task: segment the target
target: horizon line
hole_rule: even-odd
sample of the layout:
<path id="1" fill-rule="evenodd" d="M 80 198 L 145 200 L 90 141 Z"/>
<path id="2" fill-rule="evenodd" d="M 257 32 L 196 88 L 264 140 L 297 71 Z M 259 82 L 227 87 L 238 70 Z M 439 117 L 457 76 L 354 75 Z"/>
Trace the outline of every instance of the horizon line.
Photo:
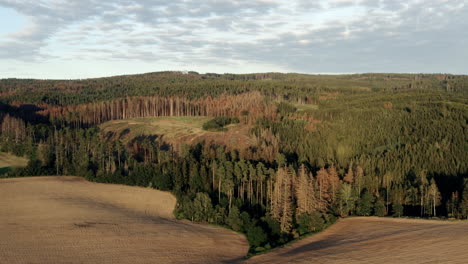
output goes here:
<path id="1" fill-rule="evenodd" d="M 161 71 L 157 71 L 137 73 L 120 74 L 101 76 L 94 77 L 74 78 L 41 78 L 19 77 L 0 77 L 0 81 L 7 80 L 23 80 L 64 81 L 86 80 L 112 78 L 117 77 L 130 76 L 143 75 L 157 73 L 178 73 L 187 74 L 194 73 L 202 75 L 210 74 L 227 75 L 243 75 L 266 74 L 297 74 L 315 76 L 325 75 L 326 76 L 355 75 L 376 74 L 382 74 L 405 75 L 403 74 L 412 75 L 416 75 L 420 74 L 427 75 L 441 75 L 464 76 L 468 76 L 468 74 L 443 73 L 441 72 L 438 73 L 434 72 L 342 72 L 338 73 L 328 72 L 308 73 L 302 72 L 282 72 L 278 71 L 256 72 L 232 73 L 227 72 L 223 73 L 215 72 L 200 72 L 192 70 L 165 70 Z"/>

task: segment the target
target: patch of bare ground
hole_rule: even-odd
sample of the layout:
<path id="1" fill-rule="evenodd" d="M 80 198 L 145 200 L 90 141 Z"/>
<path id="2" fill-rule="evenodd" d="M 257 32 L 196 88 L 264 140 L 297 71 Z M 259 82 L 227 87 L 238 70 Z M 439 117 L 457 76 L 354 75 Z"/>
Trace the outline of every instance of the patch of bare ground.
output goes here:
<path id="1" fill-rule="evenodd" d="M 364 217 L 342 219 L 336 224 L 321 233 L 306 238 L 283 248 L 277 249 L 263 255 L 255 256 L 245 262 L 247 263 L 361 263 L 468 263 L 468 221 L 442 221 Z"/>
<path id="2" fill-rule="evenodd" d="M 222 228 L 176 220 L 173 215 L 176 198 L 169 193 L 146 188 L 107 184 L 92 183 L 77 177 L 32 177 L 34 178 L 0 179 L 0 263 L 188 263 L 218 263 L 240 261 L 247 252 L 249 246 L 244 236 Z"/>

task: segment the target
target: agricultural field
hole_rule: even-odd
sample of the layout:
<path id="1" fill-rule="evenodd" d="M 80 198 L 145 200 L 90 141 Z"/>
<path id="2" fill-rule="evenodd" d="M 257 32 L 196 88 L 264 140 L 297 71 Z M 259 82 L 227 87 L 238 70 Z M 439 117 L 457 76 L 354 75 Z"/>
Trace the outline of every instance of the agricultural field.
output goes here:
<path id="1" fill-rule="evenodd" d="M 18 168 L 27 166 L 28 161 L 26 158 L 20 157 L 15 156 L 7 153 L 1 152 L 0 153 L 0 174 L 7 172 L 13 168 Z"/>
<path id="2" fill-rule="evenodd" d="M 247 241 L 243 235 L 218 227 L 176 220 L 173 215 L 176 198 L 169 193 L 146 188 L 117 185 L 92 183 L 77 177 L 34 177 L 30 178 L 4 179 L 0 180 L 0 251 L 0 263 L 182 263 L 217 263 L 242 259 L 246 255 L 248 248 Z"/>
<path id="3" fill-rule="evenodd" d="M 274 250 L 268 253 L 250 258 L 245 263 L 351 263 L 466 263 L 468 256 L 468 221 L 444 221 L 366 217 L 355 217 L 340 220 L 337 224 L 318 234 L 306 238 L 282 248 Z"/>
<path id="4" fill-rule="evenodd" d="M 383 263 L 464 263 L 468 257 L 468 221 L 442 221 L 364 217 L 356 217 L 343 219 L 325 231 L 264 254 L 244 259 L 248 249 L 247 241 L 243 235 L 218 227 L 176 220 L 172 214 L 177 199 L 169 193 L 147 188 L 95 183 L 88 182 L 78 177 L 37 177 L 0 180 L 0 237 L 0 263 L 54 263 L 58 262 L 75 263 Z"/>
<path id="5" fill-rule="evenodd" d="M 103 123 L 99 127 L 106 133 L 111 132 L 124 142 L 128 142 L 138 136 L 145 135 L 159 135 L 167 142 L 178 144 L 195 144 L 203 141 L 226 145 L 228 147 L 241 149 L 253 144 L 253 140 L 249 135 L 249 126 L 241 124 L 232 124 L 227 126 L 227 131 L 223 132 L 216 132 L 203 130 L 202 127 L 204 123 L 212 119 L 212 117 L 192 117 L 184 116 L 182 117 L 154 117 L 136 118 L 120 120 L 115 120 Z"/>

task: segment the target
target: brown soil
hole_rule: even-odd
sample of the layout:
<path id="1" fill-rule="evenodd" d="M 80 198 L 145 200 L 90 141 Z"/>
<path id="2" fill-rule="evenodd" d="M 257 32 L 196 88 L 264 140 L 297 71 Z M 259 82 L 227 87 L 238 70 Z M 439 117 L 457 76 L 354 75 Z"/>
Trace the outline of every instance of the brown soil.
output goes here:
<path id="1" fill-rule="evenodd" d="M 468 221 L 462 221 L 455 222 L 441 221 L 401 219 L 378 218 L 352 218 L 342 219 L 336 224 L 321 233 L 309 237 L 280 249 L 274 250 L 266 254 L 254 257 L 246 261 L 246 263 L 376 263 L 468 263 Z"/>
<path id="2" fill-rule="evenodd" d="M 240 261 L 247 252 L 249 246 L 244 236 L 222 228 L 176 220 L 172 213 L 177 200 L 169 193 L 146 188 L 107 184 L 92 183 L 76 177 L 34 177 L 36 178 L 0 179 L 0 263 L 169 263 L 215 263 Z"/>

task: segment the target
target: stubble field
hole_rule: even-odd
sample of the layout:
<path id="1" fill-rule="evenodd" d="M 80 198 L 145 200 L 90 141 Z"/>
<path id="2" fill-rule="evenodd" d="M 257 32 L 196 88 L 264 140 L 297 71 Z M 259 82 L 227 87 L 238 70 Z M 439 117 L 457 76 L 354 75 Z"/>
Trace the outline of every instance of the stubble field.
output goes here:
<path id="1" fill-rule="evenodd" d="M 248 245 L 244 236 L 223 228 L 176 220 L 172 213 L 177 200 L 169 193 L 145 188 L 106 184 L 91 183 L 76 177 L 34 177 L 36 178 L 0 179 L 0 263 L 188 263 L 214 263 L 238 261 L 247 253 Z"/>
<path id="2" fill-rule="evenodd" d="M 270 264 L 279 263 L 334 263 L 338 264 L 345 263 L 393 263 L 397 264 L 404 263 L 410 264 L 437 263 L 451 264 L 458 263 L 468 263 L 468 221 L 457 221 L 453 222 L 445 221 L 379 218 L 375 217 L 357 217 L 343 219 L 323 232 L 306 238 L 282 248 L 249 259 L 246 263 L 266 263 Z"/>

